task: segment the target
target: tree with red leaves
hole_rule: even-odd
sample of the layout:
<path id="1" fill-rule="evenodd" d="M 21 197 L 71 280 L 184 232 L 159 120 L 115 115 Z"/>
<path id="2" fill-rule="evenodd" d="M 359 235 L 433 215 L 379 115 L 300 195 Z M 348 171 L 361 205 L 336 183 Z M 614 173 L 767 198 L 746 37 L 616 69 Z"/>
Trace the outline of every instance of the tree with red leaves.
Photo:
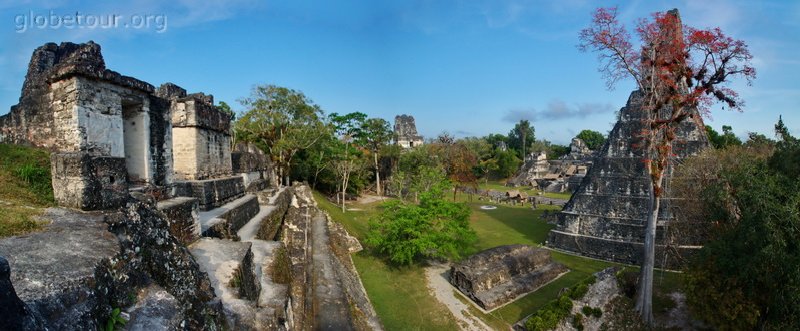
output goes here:
<path id="1" fill-rule="evenodd" d="M 709 115 L 712 104 L 719 102 L 732 109 L 741 111 L 743 104 L 737 93 L 728 86 L 732 78 L 744 77 L 749 85 L 755 77 L 755 70 L 750 64 L 752 57 L 745 42 L 726 36 L 719 28 L 703 30 L 682 25 L 677 9 L 653 14 L 651 19 L 643 19 L 638 22 L 636 32 L 641 42 L 640 46 L 634 46 L 629 33 L 617 19 L 617 8 L 600 8 L 595 11 L 591 25 L 580 32 L 580 50 L 598 52 L 601 64 L 599 71 L 604 74 L 609 88 L 622 79 L 633 78 L 641 94 L 641 106 L 647 115 L 641 135 L 645 158 L 645 167 L 650 178 L 650 206 L 646 225 L 642 265 L 636 307 L 645 323 L 652 326 L 652 291 L 656 230 L 660 200 L 663 194 L 664 177 L 672 157 L 677 128 L 683 121 L 692 120 L 702 127 L 702 119 L 694 113 Z"/>

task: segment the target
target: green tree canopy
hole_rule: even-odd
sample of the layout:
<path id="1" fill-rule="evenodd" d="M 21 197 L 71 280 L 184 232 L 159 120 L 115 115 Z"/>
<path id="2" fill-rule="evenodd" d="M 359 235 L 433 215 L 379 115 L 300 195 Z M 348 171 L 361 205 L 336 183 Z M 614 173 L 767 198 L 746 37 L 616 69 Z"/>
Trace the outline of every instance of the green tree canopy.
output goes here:
<path id="1" fill-rule="evenodd" d="M 369 222 L 369 232 L 366 240 L 366 244 L 381 254 L 385 255 L 393 264 L 407 265 L 430 258 L 441 259 L 456 259 L 471 251 L 477 237 L 469 224 L 470 209 L 463 203 L 448 202 L 444 198 L 444 192 L 451 187 L 447 181 L 439 181 L 428 190 L 420 194 L 419 204 L 405 203 L 395 200 L 385 203 L 383 212 Z"/>
<path id="2" fill-rule="evenodd" d="M 796 162 L 800 159 L 800 149 L 794 137 L 776 128 L 781 139 L 771 156 L 762 157 L 764 149 L 752 148 L 760 146 L 770 150 L 769 144 L 727 148 L 717 151 L 718 157 L 709 158 L 707 169 L 715 169 L 708 180 L 694 180 L 691 185 L 697 187 L 695 197 L 700 200 L 699 221 L 708 231 L 708 242 L 691 260 L 686 272 L 687 302 L 696 316 L 706 321 L 712 328 L 732 330 L 800 330 L 800 229 L 800 184 Z M 688 165 L 696 169 L 698 165 Z"/>
<path id="3" fill-rule="evenodd" d="M 742 145 L 742 141 L 733 133 L 731 126 L 725 125 L 722 126 L 723 134 L 720 134 L 716 131 L 710 126 L 706 125 L 705 127 L 708 138 L 713 147 L 718 149 L 725 148 L 729 146 L 738 146 Z"/>
<path id="4" fill-rule="evenodd" d="M 524 159 L 527 153 L 529 153 L 531 144 L 535 141 L 535 137 L 534 128 L 528 120 L 520 120 L 509 133 L 507 139 L 508 147 L 517 151 L 517 158 Z"/>
<path id="5" fill-rule="evenodd" d="M 576 137 L 584 141 L 589 149 L 593 150 L 597 150 L 602 147 L 605 142 L 605 138 L 603 134 L 599 132 L 591 130 L 585 129 L 580 132 Z"/>

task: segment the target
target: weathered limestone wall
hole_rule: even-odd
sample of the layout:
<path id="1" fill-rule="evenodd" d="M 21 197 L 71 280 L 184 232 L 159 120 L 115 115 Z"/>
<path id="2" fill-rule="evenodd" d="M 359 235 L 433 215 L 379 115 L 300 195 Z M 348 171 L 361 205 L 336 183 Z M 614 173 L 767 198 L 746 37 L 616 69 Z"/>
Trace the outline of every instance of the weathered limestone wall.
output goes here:
<path id="1" fill-rule="evenodd" d="M 252 144 L 237 144 L 235 149 L 231 154 L 232 168 L 233 174 L 238 174 L 243 178 L 245 188 L 247 192 L 257 192 L 265 189 L 278 182 L 271 162 L 268 156 Z"/>
<path id="2" fill-rule="evenodd" d="M 173 153 L 176 178 L 182 180 L 196 180 L 228 176 L 232 174 L 231 154 L 230 117 L 213 106 L 213 97 L 200 94 L 183 95 L 186 92 L 172 91 L 173 95 L 171 101 L 171 119 L 173 130 Z M 168 89 L 172 87 L 164 87 L 166 94 Z"/>
<path id="3" fill-rule="evenodd" d="M 630 96 L 626 106 L 620 110 L 619 119 L 591 168 L 570 200 L 559 214 L 556 228 L 550 232 L 547 245 L 551 247 L 606 260 L 639 265 L 642 257 L 642 245 L 649 200 L 648 177 L 644 166 L 642 149 L 632 147 L 641 143 L 637 137 L 644 128 L 642 120 L 645 115 L 640 106 L 641 92 L 635 91 Z M 674 149 L 676 160 L 696 154 L 709 146 L 703 127 L 690 120 L 686 120 L 679 127 Z M 673 217 L 670 209 L 669 180 L 668 175 L 665 179 L 667 196 L 662 201 L 659 216 L 656 241 L 658 245 L 665 245 L 665 228 Z M 683 238 L 670 238 L 670 244 L 683 254 L 689 254 L 698 247 L 699 243 L 688 242 Z M 665 255 L 663 250 L 657 249 L 656 266 L 675 268 L 679 260 L 676 256 Z"/>
<path id="4" fill-rule="evenodd" d="M 187 245 L 193 242 L 199 238 L 201 234 L 201 227 L 199 221 L 199 207 L 197 198 L 181 197 L 158 202 L 157 209 L 163 213 L 169 225 L 169 229 L 172 236 L 179 240 L 182 244 Z"/>
<path id="5" fill-rule="evenodd" d="M 204 211 L 219 207 L 244 195 L 244 187 L 242 177 L 228 177 L 226 178 L 190 181 L 176 181 L 173 185 L 171 195 L 183 197 L 194 197 L 198 199 L 200 209 Z"/>
<path id="6" fill-rule="evenodd" d="M 195 127 L 173 127 L 173 151 L 176 179 L 181 180 L 197 180 L 213 178 L 232 174 L 230 152 L 230 136 L 222 133 Z"/>
<path id="7" fill-rule="evenodd" d="M 74 152 L 70 153 L 52 153 L 51 158 L 51 168 L 54 197 L 59 205 L 65 207 L 86 210 L 93 210 L 112 209 L 123 205 L 128 197 L 128 186 L 126 178 L 125 159 L 117 157 L 91 155 L 85 152 Z"/>
<path id="8" fill-rule="evenodd" d="M 63 43 L 59 45 L 50 43 L 36 49 L 33 54 L 18 105 L 13 106 L 10 113 L 0 117 L 0 142 L 34 145 L 61 152 L 86 152 L 96 155 L 125 158 L 129 181 L 159 185 L 170 184 L 172 168 L 171 145 L 171 123 L 168 117 L 168 108 L 163 102 L 153 95 L 154 89 L 152 85 L 106 69 L 99 45 L 90 42 L 85 44 Z"/>

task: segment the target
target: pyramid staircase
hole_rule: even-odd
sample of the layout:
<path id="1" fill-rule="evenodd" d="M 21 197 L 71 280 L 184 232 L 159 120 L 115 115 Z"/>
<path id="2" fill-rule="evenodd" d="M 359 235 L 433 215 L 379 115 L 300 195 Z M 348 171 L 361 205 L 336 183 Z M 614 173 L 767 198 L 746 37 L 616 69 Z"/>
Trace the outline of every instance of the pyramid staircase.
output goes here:
<path id="1" fill-rule="evenodd" d="M 172 233 L 187 245 L 202 271 L 207 273 L 226 318 L 229 330 L 286 330 L 291 328 L 291 310 L 288 279 L 289 260 L 283 243 L 275 240 L 294 194 L 290 188 L 264 190 L 247 194 L 207 211 L 200 211 L 197 198 L 179 197 L 159 202 L 158 207 L 168 218 Z"/>

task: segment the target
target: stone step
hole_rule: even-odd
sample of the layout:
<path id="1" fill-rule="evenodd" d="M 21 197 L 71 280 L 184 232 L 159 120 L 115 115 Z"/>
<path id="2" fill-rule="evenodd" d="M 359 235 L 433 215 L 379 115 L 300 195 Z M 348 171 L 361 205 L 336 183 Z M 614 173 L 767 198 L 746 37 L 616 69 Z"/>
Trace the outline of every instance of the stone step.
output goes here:
<path id="1" fill-rule="evenodd" d="M 246 224 L 240 228 L 237 232 L 238 237 L 243 241 L 248 241 L 255 240 L 262 227 L 263 223 L 273 212 L 277 210 L 276 206 L 261 205 L 258 213 Z"/>
<path id="2" fill-rule="evenodd" d="M 290 262 L 284 246 L 282 242 L 253 239 L 251 243 L 255 262 L 259 260 L 255 269 L 260 286 L 260 293 L 256 303 L 258 308 L 256 318 L 265 329 L 276 330 L 285 324 L 288 319 L 289 296 Z"/>
<path id="3" fill-rule="evenodd" d="M 220 300 L 230 329 L 255 329 L 256 314 L 257 308 L 255 303 L 260 293 L 260 282 L 257 278 L 253 259 L 252 242 L 237 242 L 226 239 L 202 238 L 188 247 L 201 269 L 207 273 L 216 295 Z"/>
<path id="4" fill-rule="evenodd" d="M 52 330 L 80 330 L 94 328 L 96 321 L 103 317 L 97 315 L 106 304 L 107 296 L 102 295 L 104 290 L 115 289 L 112 277 L 99 277 L 112 272 L 107 262 L 117 256 L 123 254 L 119 242 L 113 233 L 109 232 L 103 215 L 98 213 L 83 213 L 64 209 L 50 208 L 41 216 L 43 222 L 51 221 L 42 231 L 24 235 L 0 239 L 0 255 L 6 258 L 10 267 L 10 280 L 19 298 L 27 304 L 29 310 L 44 318 L 44 328 Z M 6 320 L 0 323 L 0 329 L 4 328 Z M 3 306 L 0 310 L 8 308 Z"/>
<path id="5" fill-rule="evenodd" d="M 199 219 L 199 207 L 197 198 L 181 197 L 165 200 L 157 202 L 157 209 L 163 213 L 169 223 L 169 230 L 171 234 L 185 245 L 187 245 L 196 240 L 201 236 L 201 227 Z"/>
<path id="6" fill-rule="evenodd" d="M 199 213 L 199 220 L 201 227 L 202 236 L 209 237 L 237 239 L 237 232 L 260 212 L 260 208 L 257 196 L 248 194 L 221 207 L 212 210 Z"/>
<path id="7" fill-rule="evenodd" d="M 223 205 L 240 197 L 245 193 L 244 182 L 241 176 L 233 176 L 231 177 L 202 180 L 177 181 L 173 183 L 171 195 L 175 196 L 194 197 L 198 199 L 200 209 L 206 211 Z"/>

